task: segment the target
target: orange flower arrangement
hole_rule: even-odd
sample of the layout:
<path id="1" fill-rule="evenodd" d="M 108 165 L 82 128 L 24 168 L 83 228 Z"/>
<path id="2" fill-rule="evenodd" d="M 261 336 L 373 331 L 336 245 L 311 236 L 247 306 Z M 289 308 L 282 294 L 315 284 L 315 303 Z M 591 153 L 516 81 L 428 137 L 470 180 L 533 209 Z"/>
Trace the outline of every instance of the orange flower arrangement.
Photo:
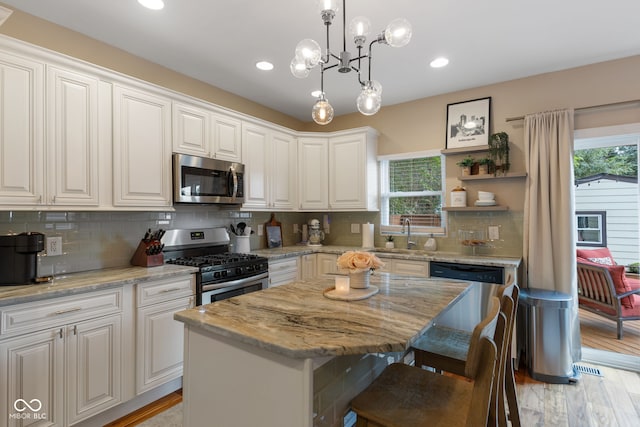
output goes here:
<path id="1" fill-rule="evenodd" d="M 337 268 L 349 270 L 350 273 L 356 273 L 370 270 L 374 270 L 385 265 L 375 254 L 367 252 L 353 251 L 347 251 L 340 256 L 337 260 Z"/>

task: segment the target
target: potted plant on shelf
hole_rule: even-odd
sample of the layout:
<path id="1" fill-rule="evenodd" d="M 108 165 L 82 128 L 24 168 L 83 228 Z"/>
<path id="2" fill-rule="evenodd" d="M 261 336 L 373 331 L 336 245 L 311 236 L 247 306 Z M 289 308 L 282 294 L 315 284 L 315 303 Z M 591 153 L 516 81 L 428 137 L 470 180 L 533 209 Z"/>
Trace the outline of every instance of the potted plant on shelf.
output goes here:
<path id="1" fill-rule="evenodd" d="M 471 169 L 474 164 L 475 164 L 475 160 L 470 156 L 467 156 L 462 160 L 458 162 L 456 164 L 462 168 L 462 176 L 466 176 L 471 175 Z"/>
<path id="2" fill-rule="evenodd" d="M 390 235 L 388 235 L 387 237 L 386 235 L 386 240 L 385 247 L 389 249 L 393 249 L 394 247 L 394 236 Z"/>
<path id="3" fill-rule="evenodd" d="M 509 138 L 507 133 L 503 132 L 499 132 L 491 135 L 489 139 L 489 156 L 495 165 L 494 172 L 494 176 L 500 170 L 505 176 L 510 167 L 509 156 Z"/>
<path id="4" fill-rule="evenodd" d="M 478 174 L 480 175 L 484 175 L 488 174 L 493 164 L 493 160 L 489 157 L 485 157 L 478 160 L 479 167 Z"/>

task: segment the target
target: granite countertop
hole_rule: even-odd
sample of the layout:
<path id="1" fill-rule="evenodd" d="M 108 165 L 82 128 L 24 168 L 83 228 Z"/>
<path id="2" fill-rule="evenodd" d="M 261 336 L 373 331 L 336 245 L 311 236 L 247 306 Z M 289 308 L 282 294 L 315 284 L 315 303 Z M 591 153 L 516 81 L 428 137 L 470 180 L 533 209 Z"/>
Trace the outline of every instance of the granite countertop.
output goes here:
<path id="1" fill-rule="evenodd" d="M 521 262 L 521 258 L 500 256 L 479 256 L 465 255 L 454 252 L 432 251 L 426 251 L 418 249 L 401 249 L 369 248 L 326 245 L 328 246 L 314 246 L 296 245 L 270 249 L 261 249 L 252 251 L 252 253 L 274 260 L 314 253 L 324 253 L 341 254 L 346 251 L 360 251 L 375 252 L 378 257 L 383 258 L 388 258 L 412 260 L 425 261 L 436 261 L 469 264 L 489 266 L 510 267 L 517 268 Z"/>
<path id="2" fill-rule="evenodd" d="M 446 309 L 468 291 L 469 283 L 398 276 L 386 273 L 375 273 L 371 278 L 371 285 L 381 288 L 379 293 L 365 300 L 353 301 L 341 301 L 325 298 L 323 290 L 333 287 L 334 281 L 330 278 L 296 282 L 236 297 L 176 313 L 173 318 L 191 326 L 293 358 L 312 358 L 341 355 L 405 351 L 429 326 L 434 317 Z"/>
<path id="3" fill-rule="evenodd" d="M 166 264 L 149 268 L 132 266 L 128 267 L 104 269 L 68 274 L 54 277 L 51 281 L 38 284 L 32 284 L 13 286 L 0 286 L 0 306 L 15 304 L 65 296 L 107 288 L 153 280 L 162 279 L 197 272 L 197 268 Z"/>

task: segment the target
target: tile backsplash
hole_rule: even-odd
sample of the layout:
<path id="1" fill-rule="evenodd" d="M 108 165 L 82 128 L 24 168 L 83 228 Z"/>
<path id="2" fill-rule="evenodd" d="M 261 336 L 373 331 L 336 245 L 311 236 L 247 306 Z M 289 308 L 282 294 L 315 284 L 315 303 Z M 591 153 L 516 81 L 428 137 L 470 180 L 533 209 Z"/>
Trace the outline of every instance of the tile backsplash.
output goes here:
<path id="1" fill-rule="evenodd" d="M 48 256 L 42 251 L 38 258 L 38 275 L 45 276 L 129 265 L 130 259 L 146 229 L 194 228 L 227 226 L 243 221 L 257 233 L 250 237 L 252 250 L 266 247 L 265 237 L 257 234 L 258 226 L 270 220 L 271 212 L 247 212 L 204 206 L 177 206 L 175 211 L 160 212 L 102 211 L 91 212 L 17 211 L 0 211 L 0 234 L 18 233 L 27 231 L 44 233 L 47 237 L 62 237 L 62 256 Z M 459 245 L 456 230 L 463 229 L 485 229 L 491 225 L 499 227 L 500 239 L 492 242 L 490 247 L 480 249 L 478 254 L 487 255 L 522 256 L 522 213 L 508 211 L 504 212 L 453 212 L 448 215 L 448 235 L 436 238 L 439 251 L 460 252 L 467 250 Z M 327 212 L 330 229 L 323 244 L 360 247 L 362 243 L 362 234 L 352 232 L 351 224 L 379 223 L 379 213 L 375 212 Z M 279 212 L 275 214 L 275 219 L 282 223 L 282 237 L 285 246 L 295 245 L 301 238 L 300 232 L 294 233 L 294 223 L 300 228 L 314 217 L 323 222 L 324 213 Z M 383 247 L 385 240 L 375 225 L 375 246 Z M 411 236 L 417 243 L 417 248 L 422 248 L 428 236 Z M 406 238 L 399 236 L 396 240 L 397 248 L 405 247 Z"/>

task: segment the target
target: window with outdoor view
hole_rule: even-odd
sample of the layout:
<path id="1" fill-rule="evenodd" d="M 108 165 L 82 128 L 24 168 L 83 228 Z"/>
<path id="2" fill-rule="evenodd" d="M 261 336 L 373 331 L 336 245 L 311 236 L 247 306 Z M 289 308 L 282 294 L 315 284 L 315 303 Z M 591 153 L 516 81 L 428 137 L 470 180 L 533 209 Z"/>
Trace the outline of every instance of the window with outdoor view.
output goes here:
<path id="1" fill-rule="evenodd" d="M 443 185 L 443 162 L 439 151 L 434 151 L 391 156 L 379 156 L 381 175 L 381 233 L 401 233 L 406 219 L 410 220 L 412 233 L 419 234 L 443 233 L 445 221 L 443 219 L 442 207 L 444 190 Z"/>
<path id="2" fill-rule="evenodd" d="M 606 235 L 606 211 L 576 211 L 577 235 L 576 242 L 577 246 L 590 246 L 603 247 L 607 246 Z"/>

